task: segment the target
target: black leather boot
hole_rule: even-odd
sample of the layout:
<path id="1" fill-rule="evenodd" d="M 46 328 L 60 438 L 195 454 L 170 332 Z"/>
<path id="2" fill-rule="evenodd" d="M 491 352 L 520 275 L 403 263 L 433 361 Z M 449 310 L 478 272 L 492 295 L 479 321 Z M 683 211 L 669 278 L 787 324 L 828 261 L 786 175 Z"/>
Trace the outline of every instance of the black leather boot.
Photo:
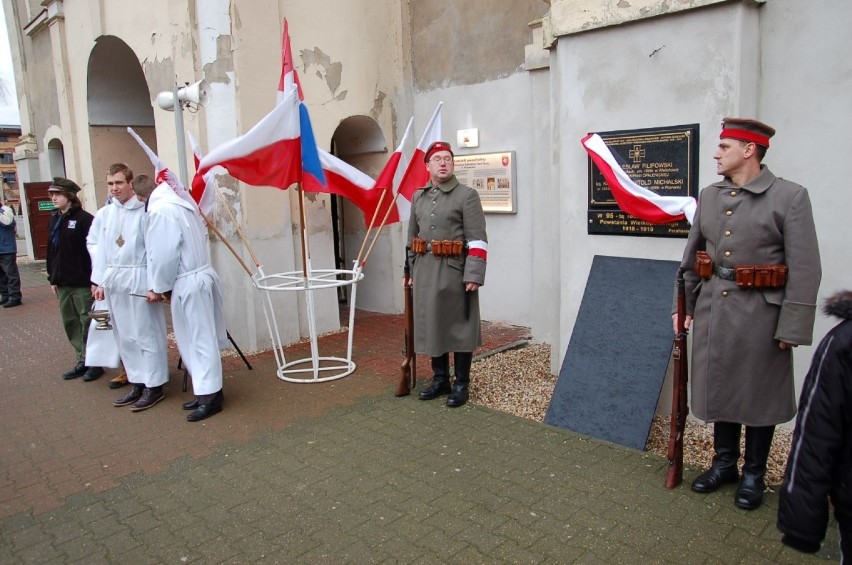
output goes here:
<path id="1" fill-rule="evenodd" d="M 740 456 L 740 447 L 741 425 L 737 423 L 723 422 L 715 422 L 714 427 L 714 448 L 715 454 L 710 469 L 698 476 L 691 485 L 693 491 L 701 493 L 708 493 L 716 491 L 723 485 L 737 482 L 738 478 L 737 463 Z"/>
<path id="2" fill-rule="evenodd" d="M 469 395 L 470 369 L 472 362 L 472 352 L 456 352 L 454 355 L 454 362 L 455 380 L 452 386 L 452 391 L 447 400 L 447 407 L 458 407 L 463 405 L 467 402 Z"/>
<path id="3" fill-rule="evenodd" d="M 756 427 L 746 426 L 745 456 L 742 476 L 735 497 L 735 504 L 740 508 L 751 510 L 759 508 L 762 504 L 765 487 L 764 478 L 767 466 L 767 462 L 775 427 L 771 426 Z"/>
<path id="4" fill-rule="evenodd" d="M 430 400 L 450 393 L 449 353 L 446 353 L 441 356 L 431 358 L 433 377 L 432 381 L 429 387 L 420 391 L 419 396 L 420 400 Z"/>

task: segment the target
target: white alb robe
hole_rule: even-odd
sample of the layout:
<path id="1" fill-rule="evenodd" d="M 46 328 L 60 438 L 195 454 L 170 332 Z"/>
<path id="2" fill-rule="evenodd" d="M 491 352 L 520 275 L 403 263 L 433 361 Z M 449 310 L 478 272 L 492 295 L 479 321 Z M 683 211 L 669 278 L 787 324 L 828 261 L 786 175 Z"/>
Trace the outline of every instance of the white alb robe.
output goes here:
<path id="1" fill-rule="evenodd" d="M 198 214 L 189 203 L 178 196 L 166 183 L 162 183 L 152 193 L 148 202 L 149 223 L 147 234 L 148 268 L 148 288 L 158 293 L 171 292 L 171 306 L 173 327 L 180 354 L 192 378 L 193 390 L 196 395 L 213 394 L 222 389 L 222 369 L 219 349 L 227 347 L 228 341 L 224 323 L 221 286 L 218 275 L 211 266 L 206 231 Z"/>
<path id="2" fill-rule="evenodd" d="M 147 291 L 147 263 L 145 239 L 148 222 L 143 203 L 133 197 L 123 204 L 114 198 L 97 212 L 87 238 L 87 246 L 92 259 L 92 282 L 104 288 L 104 292 L 118 344 L 119 352 L 129 381 L 134 384 L 143 384 L 147 387 L 161 386 L 169 380 L 168 368 L 165 311 L 162 303 L 148 303 L 144 297 Z"/>

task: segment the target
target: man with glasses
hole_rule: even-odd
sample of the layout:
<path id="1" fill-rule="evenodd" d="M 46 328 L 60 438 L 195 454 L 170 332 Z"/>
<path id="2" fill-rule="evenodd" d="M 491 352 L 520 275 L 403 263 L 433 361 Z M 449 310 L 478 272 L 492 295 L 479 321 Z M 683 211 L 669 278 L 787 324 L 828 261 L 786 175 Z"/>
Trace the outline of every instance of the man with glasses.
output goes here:
<path id="1" fill-rule="evenodd" d="M 459 407 L 467 402 L 473 351 L 482 344 L 478 288 L 484 284 L 487 254 L 486 222 L 478 192 L 473 188 L 460 184 L 454 174 L 454 157 L 450 144 L 439 141 L 430 145 L 424 157 L 430 180 L 428 185 L 418 190 L 413 196 L 409 223 L 410 259 L 412 263 L 412 277 L 404 279 L 404 284 L 414 286 L 415 352 L 431 356 L 433 379 L 429 387 L 420 392 L 419 398 L 426 401 L 448 394 L 447 407 Z M 450 383 L 449 352 L 454 352 L 455 383 Z"/>

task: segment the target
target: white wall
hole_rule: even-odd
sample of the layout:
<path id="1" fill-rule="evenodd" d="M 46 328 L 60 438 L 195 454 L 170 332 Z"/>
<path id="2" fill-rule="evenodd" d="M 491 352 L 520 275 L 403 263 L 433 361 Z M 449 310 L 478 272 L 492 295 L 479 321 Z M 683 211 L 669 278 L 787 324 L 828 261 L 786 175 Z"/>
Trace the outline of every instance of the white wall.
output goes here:
<path id="1" fill-rule="evenodd" d="M 515 150 L 517 190 L 516 214 L 486 214 L 488 241 L 488 262 L 485 284 L 481 289 L 480 303 L 482 319 L 528 326 L 532 325 L 532 295 L 534 291 L 532 267 L 532 228 L 535 216 L 532 204 L 534 191 L 541 189 L 532 182 L 532 166 L 533 127 L 529 117 L 531 105 L 529 79 L 525 73 L 517 73 L 508 77 L 475 85 L 437 89 L 417 96 L 415 102 L 416 125 L 427 122 L 439 101 L 443 101 L 442 118 L 443 137 L 452 144 L 457 155 L 461 155 Z M 456 148 L 456 130 L 479 128 L 479 148 Z"/>

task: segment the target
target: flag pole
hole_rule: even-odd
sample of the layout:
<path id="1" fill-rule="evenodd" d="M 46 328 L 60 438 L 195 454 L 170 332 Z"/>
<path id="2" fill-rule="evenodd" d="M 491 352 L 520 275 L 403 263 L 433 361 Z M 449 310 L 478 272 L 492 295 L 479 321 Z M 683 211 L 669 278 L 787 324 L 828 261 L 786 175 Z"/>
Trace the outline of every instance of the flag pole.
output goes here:
<path id="1" fill-rule="evenodd" d="M 307 220 L 304 201 L 304 192 L 300 183 L 296 183 L 296 188 L 298 195 L 299 208 L 301 228 L 300 232 L 301 236 L 301 244 L 303 268 L 302 269 L 306 284 L 307 284 L 309 274 L 308 269 L 309 254 L 307 238 Z"/>
<path id="2" fill-rule="evenodd" d="M 260 268 L 261 265 L 248 242 L 239 224 L 231 211 L 224 198 L 224 196 L 221 192 L 218 183 L 215 187 L 216 194 L 219 199 L 222 206 L 225 210 L 228 216 L 234 225 L 238 235 L 252 259 L 256 267 Z"/>
<path id="3" fill-rule="evenodd" d="M 381 206 L 385 197 L 387 193 L 387 189 L 382 189 L 381 195 L 371 220 L 368 228 L 365 234 L 364 239 L 358 252 L 356 259 L 356 264 L 360 264 L 360 259 L 368 241 L 369 235 L 375 224 L 376 219 Z"/>
<path id="4" fill-rule="evenodd" d="M 374 237 L 361 264 L 362 266 L 366 265 L 367 259 L 371 253 L 372 250 L 380 235 L 382 230 L 385 226 L 391 212 L 394 209 L 396 200 L 400 196 L 398 191 L 390 203 L 387 212 L 386 212 L 378 229 L 376 232 Z"/>
<path id="5" fill-rule="evenodd" d="M 198 212 L 202 218 L 206 223 L 208 228 L 212 230 L 217 237 L 222 241 L 231 252 L 250 277 L 253 277 L 253 273 L 220 231 L 215 226 L 211 219 L 198 208 Z"/>

